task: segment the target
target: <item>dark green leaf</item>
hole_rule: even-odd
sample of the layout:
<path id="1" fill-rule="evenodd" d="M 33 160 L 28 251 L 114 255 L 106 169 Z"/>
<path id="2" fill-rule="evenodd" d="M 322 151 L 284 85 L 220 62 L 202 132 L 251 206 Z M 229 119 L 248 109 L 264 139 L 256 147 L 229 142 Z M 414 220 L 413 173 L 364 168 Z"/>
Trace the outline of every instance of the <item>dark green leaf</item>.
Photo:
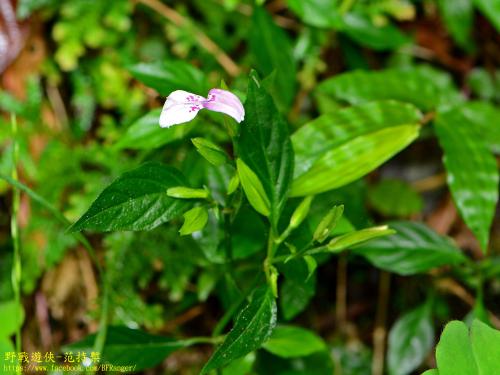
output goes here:
<path id="1" fill-rule="evenodd" d="M 260 375 L 330 375 L 335 374 L 335 370 L 331 354 L 327 351 L 318 351 L 308 356 L 288 359 L 277 357 L 266 351 L 259 351 L 258 354 L 257 361 L 254 367 L 254 373 Z"/>
<path id="2" fill-rule="evenodd" d="M 465 222 L 477 237 L 484 252 L 486 252 L 488 244 L 490 227 L 492 222 L 498 197 L 498 188 L 499 176 L 497 164 L 495 158 L 487 146 L 481 134 L 475 125 L 463 111 L 467 111 L 467 107 L 461 107 L 438 113 L 435 123 L 435 130 L 440 143 L 444 150 L 444 156 L 443 160 L 447 171 L 447 181 L 453 197 L 459 211 Z"/>
<path id="3" fill-rule="evenodd" d="M 390 69 L 375 72 L 359 71 L 345 73 L 323 81 L 316 90 L 317 95 L 331 96 L 339 100 L 345 101 L 351 104 L 358 104 L 376 100 L 392 99 L 413 104 L 423 110 L 431 110 L 442 104 L 449 105 L 462 100 L 449 75 L 425 66 L 418 66 L 413 68 L 403 69 Z"/>
<path id="4" fill-rule="evenodd" d="M 205 227 L 198 233 L 193 238 L 201 249 L 207 260 L 215 264 L 222 264 L 225 260 L 224 248 L 221 244 L 224 238 L 224 234 L 222 228 L 222 222 L 217 218 L 215 209 L 210 209 L 208 213 L 208 221 Z"/>
<path id="5" fill-rule="evenodd" d="M 500 68 L 492 72 L 481 67 L 476 67 L 470 71 L 467 77 L 467 84 L 471 91 L 472 95 L 476 96 L 480 99 L 486 101 L 500 101 Z M 491 105 L 490 103 L 484 102 L 480 102 L 487 105 Z"/>
<path id="6" fill-rule="evenodd" d="M 341 29 L 343 31 L 351 38 L 360 44 L 376 50 L 392 50 L 410 42 L 410 38 L 403 34 L 400 29 L 391 24 L 387 24 L 383 26 L 376 26 L 368 17 L 361 14 L 353 13 L 347 13 L 342 19 L 343 23 Z"/>
<path id="7" fill-rule="evenodd" d="M 500 33 L 500 1 L 496 0 L 474 0 L 475 5 L 479 8 L 484 15 L 488 18 Z"/>
<path id="8" fill-rule="evenodd" d="M 407 217 L 413 214 L 419 213 L 423 205 L 423 201 L 420 195 L 407 183 L 400 180 L 387 179 L 379 182 L 368 191 L 368 199 L 370 203 L 377 211 L 386 216 L 390 216 Z"/>
<path id="9" fill-rule="evenodd" d="M 338 8 L 339 1 L 335 0 L 288 0 L 288 5 L 292 11 L 298 15 L 304 22 L 312 26 L 326 28 L 339 28 L 342 23 L 342 18 L 337 8 Z"/>
<path id="10" fill-rule="evenodd" d="M 239 211 L 233 223 L 231 230 L 232 234 L 231 239 L 232 241 L 233 259 L 243 259 L 263 249 L 266 239 L 266 227 L 257 213 L 249 208 L 242 207 Z M 248 225 L 248 223 L 252 223 L 252 225 Z"/>
<path id="11" fill-rule="evenodd" d="M 295 62 L 293 57 L 291 44 L 287 34 L 275 24 L 272 18 L 263 7 L 255 7 L 252 18 L 252 31 L 249 35 L 250 48 L 256 60 L 256 65 L 259 71 L 264 75 L 268 75 L 275 71 L 275 80 L 276 90 L 272 90 L 278 95 L 275 98 L 283 109 L 288 109 L 292 102 L 294 97 L 296 80 L 296 71 Z"/>
<path id="12" fill-rule="evenodd" d="M 471 40 L 471 31 L 473 24 L 474 13 L 473 6 L 473 0 L 439 0 L 438 3 L 439 7 L 447 28 L 455 40 L 460 46 L 465 47 L 470 46 Z"/>
<path id="13" fill-rule="evenodd" d="M 151 111 L 136 121 L 129 127 L 125 133 L 114 146 L 115 148 L 120 149 L 128 148 L 129 149 L 151 149 L 156 148 L 183 138 L 190 132 L 195 123 L 183 124 L 180 126 L 174 126 L 167 128 L 161 128 L 159 125 L 159 120 L 161 109 L 156 109 Z"/>
<path id="14" fill-rule="evenodd" d="M 200 375 L 206 374 L 210 371 L 227 365 L 234 360 L 244 356 L 250 352 L 260 348 L 265 341 L 269 338 L 276 324 L 276 303 L 272 292 L 267 286 L 256 289 L 253 293 L 249 304 L 241 311 L 237 317 L 233 328 L 227 335 L 224 342 L 215 352 L 203 368 Z"/>
<path id="15" fill-rule="evenodd" d="M 388 353 L 387 357 L 389 374 L 394 375 L 405 375 L 410 373 L 417 368 L 423 362 L 427 355 L 431 351 L 434 341 L 434 330 L 430 310 L 430 305 L 427 303 L 401 316 L 392 327 L 389 334 Z"/>
<path id="16" fill-rule="evenodd" d="M 284 281 L 281 285 L 280 296 L 279 300 L 280 306 L 280 311 L 286 321 L 290 320 L 303 311 L 307 306 L 314 295 L 316 290 L 316 275 L 314 274 L 310 275 L 307 263 L 302 259 L 293 259 L 283 264 L 280 264 L 280 273 L 282 273 L 284 277 Z"/>
<path id="17" fill-rule="evenodd" d="M 238 155 L 258 177 L 262 183 L 270 202 L 271 222 L 276 226 L 287 196 L 293 173 L 293 151 L 288 132 L 288 127 L 286 122 L 276 109 L 272 99 L 258 81 L 256 76 L 253 72 L 250 77 L 247 98 L 245 105 L 246 115 L 244 122 L 240 125 L 240 132 L 237 142 Z"/>
<path id="18" fill-rule="evenodd" d="M 26 18 L 32 14 L 35 11 L 39 9 L 57 4 L 57 0 L 20 0 L 17 5 L 17 15 L 21 20 Z"/>
<path id="19" fill-rule="evenodd" d="M 464 261 L 465 257 L 458 248 L 454 246 L 448 238 L 439 235 L 423 224 L 419 223 L 402 221 L 391 223 L 390 228 L 396 230 L 396 234 L 383 238 L 372 240 L 368 244 L 357 247 L 351 251 L 364 257 L 378 268 L 404 275 L 410 275 L 425 272 L 436 267 L 449 264 L 456 264 Z"/>
<path id="20" fill-rule="evenodd" d="M 142 331 L 119 326 L 114 327 L 108 327 L 106 339 L 103 352 L 100 361 L 118 366 L 130 366 L 132 369 L 126 372 L 138 371 L 156 366 L 174 351 L 184 348 L 194 343 L 188 340 L 180 341 L 165 337 L 152 335 Z M 79 351 L 92 352 L 95 339 L 95 335 L 90 335 L 80 341 L 72 344 L 66 347 L 68 351 Z"/>
<path id="21" fill-rule="evenodd" d="M 183 213 L 190 205 L 188 201 L 167 197 L 167 189 L 175 186 L 186 185 L 185 179 L 178 170 L 155 162 L 149 162 L 131 171 L 125 173 L 105 189 L 92 204 L 85 214 L 69 228 L 69 231 L 93 230 L 103 232 L 117 230 L 145 230 L 152 229 Z"/>
<path id="22" fill-rule="evenodd" d="M 169 95 L 172 91 L 179 90 L 183 90 L 195 93 L 204 96 L 206 95 L 207 85 L 204 74 L 199 70 L 193 66 L 183 61 L 166 61 L 162 63 L 141 63 L 131 66 L 129 69 L 133 76 L 147 86 L 156 90 L 160 95 L 165 96 Z"/>
<path id="23" fill-rule="evenodd" d="M 324 341 L 314 333 L 301 327 L 287 326 L 277 326 L 268 341 L 264 343 L 263 348 L 277 356 L 285 358 L 289 358 L 306 356 L 316 352 L 326 350 L 327 347 Z"/>

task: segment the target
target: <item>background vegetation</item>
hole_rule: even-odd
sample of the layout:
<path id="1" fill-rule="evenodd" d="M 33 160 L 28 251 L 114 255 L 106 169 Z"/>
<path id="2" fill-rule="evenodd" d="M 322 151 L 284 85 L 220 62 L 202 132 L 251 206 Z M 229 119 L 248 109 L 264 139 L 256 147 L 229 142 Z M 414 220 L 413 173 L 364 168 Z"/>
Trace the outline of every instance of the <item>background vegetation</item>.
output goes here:
<path id="1" fill-rule="evenodd" d="M 0 367 L 7 363 L 7 352 L 99 353 L 101 362 L 136 366 L 135 370 L 150 374 L 197 374 L 201 371 L 226 374 L 345 374 L 419 374 L 432 367 L 427 374 L 500 374 L 500 286 L 500 224 L 498 212 L 498 154 L 500 150 L 500 2 L 496 0 L 287 0 L 264 1 L 216 0 L 160 1 L 18 0 L 2 2 L 0 129 Z M 244 101 L 248 118 L 238 127 L 228 117 L 204 111 L 192 122 L 164 130 L 157 125 L 164 98 L 177 88 L 204 95 L 213 87 L 227 87 Z M 140 193 L 146 191 L 161 201 L 159 216 L 144 224 Z M 103 218 L 98 209 L 126 191 L 132 204 Z M 202 199 L 166 196 L 166 189 L 180 185 L 201 189 Z"/>

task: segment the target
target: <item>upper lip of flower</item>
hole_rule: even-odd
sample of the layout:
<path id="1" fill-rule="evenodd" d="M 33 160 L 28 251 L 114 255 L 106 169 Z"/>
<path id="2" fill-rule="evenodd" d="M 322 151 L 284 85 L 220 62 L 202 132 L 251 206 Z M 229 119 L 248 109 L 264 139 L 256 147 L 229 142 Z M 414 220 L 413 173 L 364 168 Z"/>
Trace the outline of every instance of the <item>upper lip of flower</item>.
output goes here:
<path id="1" fill-rule="evenodd" d="M 243 121 L 245 113 L 244 108 L 238 97 L 229 91 L 221 89 L 214 88 L 209 91 L 207 98 L 182 90 L 177 90 L 173 92 L 168 96 L 162 111 L 159 122 L 161 127 L 167 127 L 191 121 L 201 109 L 205 108 L 210 110 L 227 114 L 238 122 Z"/>

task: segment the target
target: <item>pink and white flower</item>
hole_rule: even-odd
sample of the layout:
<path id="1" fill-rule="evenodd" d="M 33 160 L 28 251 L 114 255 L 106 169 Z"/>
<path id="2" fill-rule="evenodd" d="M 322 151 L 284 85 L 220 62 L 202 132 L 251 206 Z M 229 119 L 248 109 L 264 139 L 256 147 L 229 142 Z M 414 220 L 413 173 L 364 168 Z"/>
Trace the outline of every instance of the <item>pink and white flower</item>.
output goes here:
<path id="1" fill-rule="evenodd" d="M 209 91 L 207 98 L 181 90 L 177 90 L 171 93 L 167 98 L 160 116 L 159 123 L 161 127 L 167 127 L 191 121 L 197 114 L 200 110 L 205 108 L 216 112 L 220 112 L 228 115 L 233 118 L 238 122 L 243 121 L 245 113 L 243 105 L 236 95 L 226 90 L 218 89 L 214 88 Z"/>

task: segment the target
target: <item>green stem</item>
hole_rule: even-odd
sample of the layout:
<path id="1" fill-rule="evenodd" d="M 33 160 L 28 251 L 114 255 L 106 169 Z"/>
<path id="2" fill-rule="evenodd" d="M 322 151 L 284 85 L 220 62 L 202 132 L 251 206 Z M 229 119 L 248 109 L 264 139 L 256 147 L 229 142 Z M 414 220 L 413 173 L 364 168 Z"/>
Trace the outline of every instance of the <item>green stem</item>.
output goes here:
<path id="1" fill-rule="evenodd" d="M 328 245 L 322 245 L 324 246 L 320 246 L 313 248 L 302 250 L 294 254 L 290 255 L 283 255 L 276 257 L 274 257 L 272 263 L 281 263 L 286 261 L 286 260 L 295 258 L 306 255 L 312 255 L 323 252 L 328 249 Z"/>
<path id="2" fill-rule="evenodd" d="M 101 312 L 99 325 L 99 329 L 94 341 L 93 350 L 101 355 L 102 355 L 106 340 L 107 334 L 108 325 L 109 305 L 109 283 L 107 278 L 107 274 L 101 273 L 102 283 L 102 295 Z"/>
<path id="3" fill-rule="evenodd" d="M 270 226 L 267 248 L 267 255 L 264 261 L 264 270 L 266 277 L 267 282 L 271 285 L 271 277 L 270 270 L 277 247 L 276 241 L 275 239 L 274 230 Z"/>
<path id="4" fill-rule="evenodd" d="M 22 267 L 20 249 L 18 218 L 20 202 L 20 190 L 14 186 L 13 190 L 11 224 L 10 222 L 14 252 L 13 256 L 12 279 L 12 284 L 16 306 L 21 307 L 21 285 Z M 13 180 L 17 180 L 18 176 L 17 171 L 17 164 L 19 152 L 19 146 L 17 140 L 17 123 L 15 115 L 11 115 L 11 121 L 13 145 L 13 166 L 11 175 Z M 21 328 L 22 324 L 18 324 L 16 329 L 15 338 L 16 352 L 20 353 L 22 348 L 21 335 Z"/>

